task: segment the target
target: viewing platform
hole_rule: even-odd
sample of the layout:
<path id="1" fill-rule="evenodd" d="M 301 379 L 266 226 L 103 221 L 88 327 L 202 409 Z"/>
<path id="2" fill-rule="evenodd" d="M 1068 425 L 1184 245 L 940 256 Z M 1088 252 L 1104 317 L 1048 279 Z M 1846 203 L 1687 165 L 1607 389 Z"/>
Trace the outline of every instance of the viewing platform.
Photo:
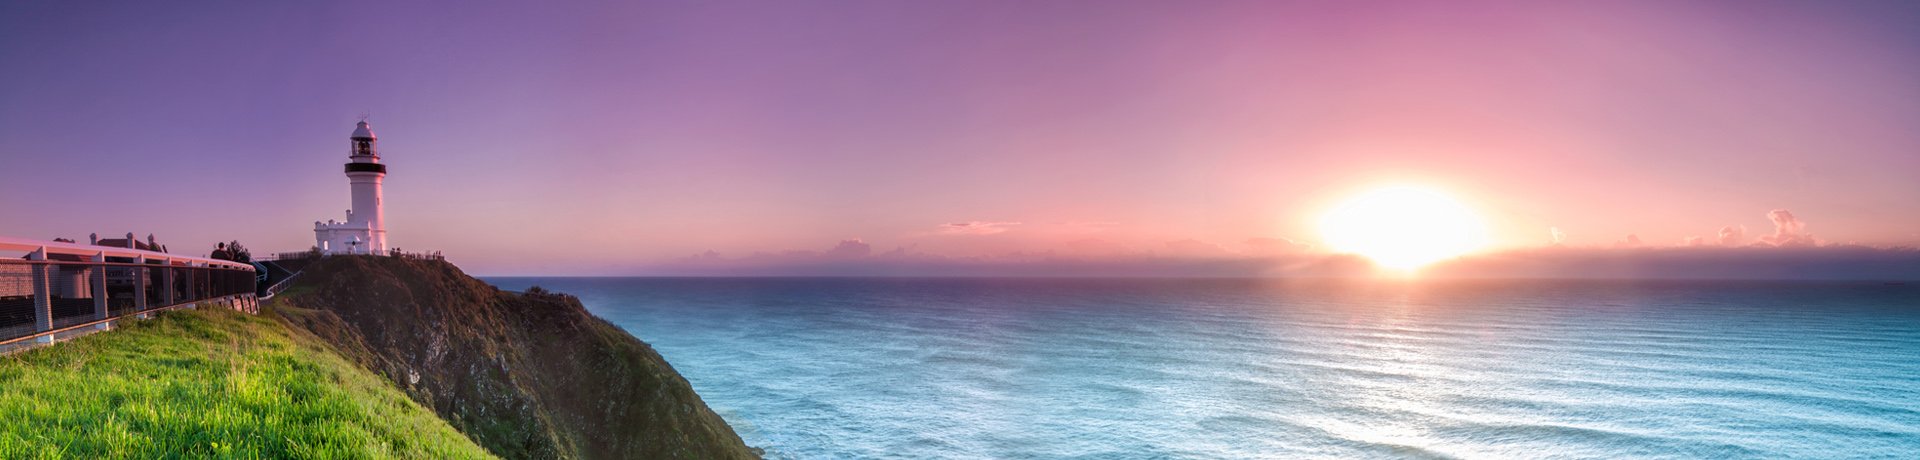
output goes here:
<path id="1" fill-rule="evenodd" d="M 36 240 L 0 236 L 0 279 L 0 353 L 6 353 L 96 331 L 110 329 L 114 322 L 128 317 L 143 318 L 155 312 L 179 308 L 194 308 L 203 304 L 223 306 L 246 312 L 258 312 L 256 270 L 252 264 L 215 259 L 177 255 L 143 249 Z"/>

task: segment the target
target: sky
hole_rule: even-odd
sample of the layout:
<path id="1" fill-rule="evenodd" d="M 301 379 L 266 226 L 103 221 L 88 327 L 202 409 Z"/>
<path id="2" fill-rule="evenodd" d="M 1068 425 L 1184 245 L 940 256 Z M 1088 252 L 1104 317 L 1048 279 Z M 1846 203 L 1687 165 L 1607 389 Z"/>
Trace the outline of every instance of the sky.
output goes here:
<path id="1" fill-rule="evenodd" d="M 0 5 L 0 63 L 0 235 L 41 238 L 154 233 L 177 252 L 238 239 L 260 253 L 311 247 L 313 221 L 344 218 L 347 135 L 364 114 L 380 135 L 390 244 L 406 250 L 441 250 L 470 272 L 485 274 L 1078 273 L 1264 274 L 1335 271 L 1316 223 L 1344 198 L 1385 185 L 1413 184 L 1446 192 L 1485 221 L 1488 253 L 1532 254 L 1544 246 L 1596 252 L 1677 246 L 1746 247 L 1770 237 L 1828 246 L 1895 247 L 1920 242 L 1920 2 L 1081 2 L 230 2 L 7 2 Z"/>

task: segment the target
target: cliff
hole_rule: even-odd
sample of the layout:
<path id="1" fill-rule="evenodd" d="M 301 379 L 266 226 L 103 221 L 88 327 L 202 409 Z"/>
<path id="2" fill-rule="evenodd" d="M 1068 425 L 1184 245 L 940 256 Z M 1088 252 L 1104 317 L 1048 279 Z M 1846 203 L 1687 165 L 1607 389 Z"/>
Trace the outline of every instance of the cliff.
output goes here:
<path id="1" fill-rule="evenodd" d="M 434 410 L 450 424 L 493 453 L 506 458 L 753 458 L 757 455 L 696 395 L 688 383 L 651 347 L 609 323 L 589 314 L 574 297 L 535 290 L 522 294 L 500 291 L 444 262 L 353 256 L 324 258 L 310 265 L 295 286 L 274 303 L 273 309 L 295 327 L 311 332 L 354 361 L 388 378 L 415 401 Z"/>

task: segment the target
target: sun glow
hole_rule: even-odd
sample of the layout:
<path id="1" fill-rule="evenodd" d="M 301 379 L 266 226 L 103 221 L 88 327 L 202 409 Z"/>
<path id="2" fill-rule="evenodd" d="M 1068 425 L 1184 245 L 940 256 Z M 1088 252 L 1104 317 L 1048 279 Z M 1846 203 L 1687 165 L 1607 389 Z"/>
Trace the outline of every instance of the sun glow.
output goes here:
<path id="1" fill-rule="evenodd" d="M 1323 238 L 1330 248 L 1337 252 L 1361 255 L 1384 267 L 1401 270 L 1411 270 L 1434 262 L 1468 253 L 1485 245 L 1485 226 L 1474 212 L 1446 195 L 1430 190 L 1408 186 L 1396 186 L 1371 191 L 1347 200 L 1324 215 L 1320 223 Z"/>

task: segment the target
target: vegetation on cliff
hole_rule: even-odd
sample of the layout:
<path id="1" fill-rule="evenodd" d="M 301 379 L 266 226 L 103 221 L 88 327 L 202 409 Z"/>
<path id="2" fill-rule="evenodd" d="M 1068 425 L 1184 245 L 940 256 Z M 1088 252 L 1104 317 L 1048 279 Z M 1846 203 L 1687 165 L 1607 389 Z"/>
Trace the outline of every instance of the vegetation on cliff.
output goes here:
<path id="1" fill-rule="evenodd" d="M 319 338 L 288 328 L 268 314 L 257 316 L 221 309 L 164 312 L 152 320 L 123 322 L 120 330 L 86 336 L 70 342 L 0 358 L 0 458 L 425 458 L 438 459 L 491 458 L 488 452 L 381 378 L 336 354 Z"/>
<path id="2" fill-rule="evenodd" d="M 385 376 L 406 393 L 495 454 L 509 458 L 752 458 L 757 455 L 696 395 L 689 384 L 650 346 L 587 312 L 574 297 L 534 290 L 524 293 L 507 292 L 470 277 L 444 261 L 338 255 L 313 262 L 291 290 L 278 298 L 274 309 L 293 324 L 330 342 L 338 352 Z"/>

